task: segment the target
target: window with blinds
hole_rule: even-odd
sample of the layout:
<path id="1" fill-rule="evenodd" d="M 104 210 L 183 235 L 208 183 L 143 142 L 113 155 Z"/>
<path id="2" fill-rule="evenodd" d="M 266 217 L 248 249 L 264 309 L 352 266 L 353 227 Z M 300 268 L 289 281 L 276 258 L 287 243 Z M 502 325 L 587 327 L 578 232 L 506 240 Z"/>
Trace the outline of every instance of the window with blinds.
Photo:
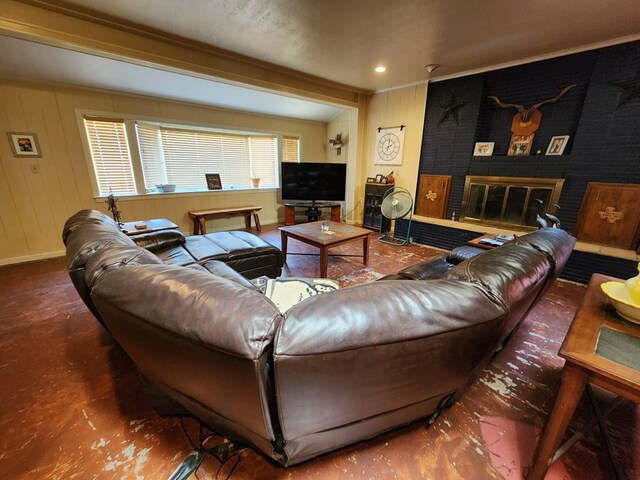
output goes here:
<path id="1" fill-rule="evenodd" d="M 111 192 L 125 194 L 135 194 L 136 190 L 132 167 L 130 152 L 123 120 L 116 120 L 85 117 L 84 121 L 92 157 L 95 173 L 100 195 L 107 195 Z"/>
<path id="2" fill-rule="evenodd" d="M 137 122 L 137 130 L 146 188 L 150 188 L 159 183 L 175 183 L 179 189 L 189 190 L 206 188 L 205 173 L 219 173 L 223 187 L 250 187 L 250 178 L 261 177 L 261 185 L 265 187 L 276 187 L 275 169 L 277 156 L 276 137 L 271 135 L 267 136 L 221 133 L 202 130 L 182 129 Z"/>
<path id="3" fill-rule="evenodd" d="M 297 163 L 300 162 L 300 157 L 299 153 L 300 141 L 298 137 L 284 136 L 282 140 L 283 144 L 282 148 L 283 162 L 293 162 Z"/>
<path id="4" fill-rule="evenodd" d="M 205 174 L 219 174 L 223 188 L 251 188 L 251 178 L 261 178 L 260 188 L 272 188 L 278 186 L 277 172 L 278 152 L 276 135 L 239 132 L 223 132 L 177 125 L 84 116 L 84 120 L 100 196 L 111 193 L 134 194 L 156 191 L 156 186 L 163 184 L 176 184 L 178 191 L 200 191 L 208 189 Z M 287 161 L 298 161 L 298 138 L 286 137 L 284 141 Z M 139 151 L 139 155 L 130 156 L 130 144 Z M 127 132 L 134 132 L 136 136 L 128 143 Z M 145 192 L 137 192 L 136 183 L 141 189 L 144 183 Z M 143 179 L 136 179 L 137 172 L 142 172 Z"/>

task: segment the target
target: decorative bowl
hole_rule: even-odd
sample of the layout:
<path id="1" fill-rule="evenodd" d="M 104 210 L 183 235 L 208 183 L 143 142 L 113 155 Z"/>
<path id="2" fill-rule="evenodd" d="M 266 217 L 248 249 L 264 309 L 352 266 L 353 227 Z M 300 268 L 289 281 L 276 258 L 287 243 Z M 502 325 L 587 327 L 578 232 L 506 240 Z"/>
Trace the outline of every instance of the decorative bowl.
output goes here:
<path id="1" fill-rule="evenodd" d="M 600 285 L 603 292 L 608 296 L 617 312 L 620 316 L 629 321 L 640 324 L 640 305 L 636 304 L 632 301 L 625 283 L 621 282 L 607 282 Z"/>
<path id="2" fill-rule="evenodd" d="M 159 185 L 155 185 L 155 186 L 158 191 L 167 192 L 174 192 L 176 188 L 176 184 L 163 184 Z"/>

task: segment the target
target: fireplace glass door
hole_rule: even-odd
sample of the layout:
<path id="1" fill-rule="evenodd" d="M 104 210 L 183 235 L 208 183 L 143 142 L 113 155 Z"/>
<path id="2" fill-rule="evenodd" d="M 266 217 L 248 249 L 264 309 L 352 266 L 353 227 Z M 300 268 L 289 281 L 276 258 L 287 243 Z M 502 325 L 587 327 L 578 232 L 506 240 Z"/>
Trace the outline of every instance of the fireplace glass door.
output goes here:
<path id="1" fill-rule="evenodd" d="M 558 202 L 564 179 L 505 177 L 489 177 L 467 176 L 463 200 L 463 212 L 462 221 L 512 228 L 519 228 L 532 229 L 536 227 L 536 217 L 549 210 L 550 206 Z M 555 213 L 553 209 L 548 213 Z"/>

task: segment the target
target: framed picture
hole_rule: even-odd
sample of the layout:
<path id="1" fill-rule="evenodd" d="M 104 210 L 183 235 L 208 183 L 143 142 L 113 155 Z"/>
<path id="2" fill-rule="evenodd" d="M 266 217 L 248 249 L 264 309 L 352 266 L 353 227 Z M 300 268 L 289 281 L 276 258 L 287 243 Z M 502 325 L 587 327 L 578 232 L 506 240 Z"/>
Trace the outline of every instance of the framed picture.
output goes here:
<path id="1" fill-rule="evenodd" d="M 562 155 L 569 138 L 568 134 L 563 136 L 556 136 L 552 137 L 548 147 L 546 151 L 546 155 Z"/>
<path id="2" fill-rule="evenodd" d="M 473 155 L 476 156 L 489 156 L 493 154 L 495 142 L 476 142 L 475 145 Z"/>
<path id="3" fill-rule="evenodd" d="M 36 135 L 31 133 L 9 132 L 7 133 L 15 157 L 41 157 L 40 147 L 39 146 Z"/>
<path id="4" fill-rule="evenodd" d="M 375 177 L 368 177 L 366 181 L 366 183 L 375 183 Z"/>
<path id="5" fill-rule="evenodd" d="M 382 174 L 377 174 L 375 178 L 375 183 L 383 183 L 384 177 Z"/>
<path id="6" fill-rule="evenodd" d="M 205 174 L 208 189 L 211 190 L 217 190 L 222 189 L 221 179 L 219 174 Z"/>
<path id="7" fill-rule="evenodd" d="M 534 134 L 523 135 L 517 134 L 512 135 L 507 154 L 509 156 L 525 156 L 530 154 L 532 144 L 534 136 Z"/>

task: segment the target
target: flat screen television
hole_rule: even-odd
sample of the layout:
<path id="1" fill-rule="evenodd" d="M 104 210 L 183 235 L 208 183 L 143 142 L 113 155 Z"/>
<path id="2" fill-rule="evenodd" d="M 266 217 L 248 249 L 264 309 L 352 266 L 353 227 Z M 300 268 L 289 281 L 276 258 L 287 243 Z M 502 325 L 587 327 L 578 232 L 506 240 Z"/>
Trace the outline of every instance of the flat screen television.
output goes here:
<path id="1" fill-rule="evenodd" d="M 281 166 L 281 172 L 282 200 L 323 201 L 345 201 L 346 168 L 346 164 L 330 163 L 293 163 L 283 162 Z"/>

